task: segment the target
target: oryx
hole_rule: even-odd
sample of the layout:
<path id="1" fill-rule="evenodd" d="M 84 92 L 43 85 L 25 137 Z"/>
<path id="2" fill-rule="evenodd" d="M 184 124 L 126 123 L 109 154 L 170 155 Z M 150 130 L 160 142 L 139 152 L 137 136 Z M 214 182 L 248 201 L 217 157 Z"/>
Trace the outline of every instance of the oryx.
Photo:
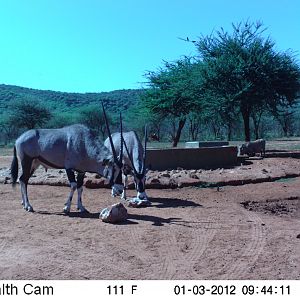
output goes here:
<path id="1" fill-rule="evenodd" d="M 112 185 L 121 174 L 120 162 L 117 157 L 113 144 L 111 145 L 110 150 L 85 126 L 80 124 L 76 124 L 58 129 L 33 129 L 25 132 L 16 140 L 14 150 L 14 155 L 11 167 L 12 184 L 14 185 L 18 178 L 18 158 L 20 158 L 22 173 L 19 179 L 21 190 L 23 208 L 31 212 L 34 210 L 29 202 L 27 192 L 27 185 L 29 179 L 40 164 L 47 168 L 65 169 L 70 183 L 71 189 L 70 193 L 64 208 L 65 213 L 70 212 L 71 203 L 74 192 L 77 188 L 78 196 L 77 209 L 83 212 L 87 211 L 82 204 L 82 199 L 83 181 L 85 172 L 97 173 L 109 179 Z M 76 181 L 74 171 L 78 172 Z"/>
<path id="2" fill-rule="evenodd" d="M 133 175 L 137 192 L 137 198 L 145 200 L 149 200 L 148 199 L 145 189 L 145 183 L 147 170 L 146 167 L 146 154 L 147 134 L 147 130 L 145 126 L 145 138 L 144 149 L 141 142 L 136 133 L 137 132 L 131 131 L 122 133 L 115 133 L 111 135 L 113 144 L 116 152 L 123 155 L 123 166 L 122 170 L 123 176 L 123 184 L 120 186 L 119 181 L 114 184 L 112 188 L 112 196 L 116 196 L 122 193 L 121 198 L 126 200 L 126 190 L 128 186 L 128 180 L 127 176 L 130 174 Z M 103 144 L 111 150 L 111 145 L 110 140 L 108 137 Z M 123 144 L 122 146 L 121 140 L 123 140 Z"/>

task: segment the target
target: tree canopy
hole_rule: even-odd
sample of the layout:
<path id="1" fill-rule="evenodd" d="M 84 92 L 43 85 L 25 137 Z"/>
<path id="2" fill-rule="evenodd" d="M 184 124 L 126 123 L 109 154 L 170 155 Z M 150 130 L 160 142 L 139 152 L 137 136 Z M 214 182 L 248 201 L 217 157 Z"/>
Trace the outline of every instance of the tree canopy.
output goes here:
<path id="1" fill-rule="evenodd" d="M 196 45 L 203 63 L 203 70 L 202 74 L 205 91 L 214 98 L 222 111 L 222 108 L 229 111 L 235 108 L 241 113 L 244 122 L 245 138 L 246 142 L 250 140 L 250 115 L 256 110 L 263 108 L 276 112 L 278 108 L 293 105 L 297 98 L 299 91 L 300 70 L 291 52 L 277 52 L 274 47 L 275 43 L 268 37 L 264 38 L 262 33 L 266 30 L 260 22 L 254 23 L 246 22 L 233 25 L 233 33 L 230 34 L 222 29 L 213 35 L 200 38 Z"/>
<path id="2" fill-rule="evenodd" d="M 8 121 L 16 127 L 29 129 L 33 129 L 38 127 L 42 127 L 51 117 L 51 114 L 48 108 L 44 106 L 39 102 L 29 98 L 27 98 L 18 102 L 17 101 L 11 109 L 11 114 Z"/>
<path id="3" fill-rule="evenodd" d="M 280 52 L 275 50 L 275 44 L 270 37 L 263 36 L 266 30 L 261 22 L 252 23 L 248 21 L 233 25 L 232 34 L 222 28 L 208 36 L 201 36 L 198 41 L 193 41 L 198 51 L 198 56 L 192 59 L 185 57 L 174 62 L 165 62 L 164 67 L 155 72 L 151 72 L 147 75 L 148 85 L 144 99 L 145 106 L 155 113 L 159 113 L 166 117 L 170 116 L 178 118 L 179 122 L 176 136 L 174 137 L 173 146 L 176 146 L 187 117 L 201 114 L 213 120 L 220 120 L 228 130 L 228 137 L 230 138 L 233 124 L 241 114 L 243 120 L 245 141 L 249 141 L 251 136 L 250 127 L 250 117 L 257 126 L 264 111 L 272 112 L 273 116 L 278 116 L 280 110 L 290 107 L 295 103 L 299 95 L 300 85 L 300 70 L 292 51 Z"/>
<path id="4" fill-rule="evenodd" d="M 192 110 L 199 109 L 201 102 L 201 91 L 202 85 L 197 82 L 201 80 L 201 76 L 198 76 L 199 68 L 190 58 L 186 57 L 172 63 L 166 62 L 163 68 L 160 69 L 156 72 L 151 72 L 146 76 L 149 81 L 149 86 L 146 90 L 142 99 L 145 106 L 151 111 L 164 117 L 172 117 L 178 119 L 178 126 L 177 131 L 173 139 L 173 146 L 176 147 L 180 137 L 181 131 L 185 124 L 187 116 Z"/>

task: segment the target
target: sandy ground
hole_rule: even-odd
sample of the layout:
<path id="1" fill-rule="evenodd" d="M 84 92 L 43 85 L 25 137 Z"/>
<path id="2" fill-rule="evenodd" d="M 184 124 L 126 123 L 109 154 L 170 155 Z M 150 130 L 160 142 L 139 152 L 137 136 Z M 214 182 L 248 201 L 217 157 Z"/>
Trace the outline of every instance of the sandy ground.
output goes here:
<path id="1" fill-rule="evenodd" d="M 272 182 L 208 188 L 190 187 L 171 189 L 148 189 L 148 193 L 151 198 L 152 206 L 145 208 L 128 208 L 129 217 L 126 222 L 117 225 L 105 223 L 98 219 L 100 209 L 119 201 L 111 197 L 109 189 L 84 189 L 83 203 L 89 210 L 90 214 L 80 214 L 75 211 L 76 197 L 73 204 L 72 211 L 68 216 L 61 213 L 70 188 L 63 186 L 29 185 L 29 196 L 35 212 L 30 214 L 22 209 L 19 185 L 13 190 L 10 184 L 0 184 L 1 215 L 0 220 L 0 279 L 300 279 L 300 177 L 296 177 Z M 229 175 L 236 179 L 268 173 L 274 174 L 278 171 L 281 175 L 299 170 L 300 159 L 280 159 L 274 168 L 274 158 L 260 161 L 253 161 L 253 164 L 224 170 L 207 170 L 208 181 L 212 182 L 219 176 L 224 181 Z M 11 158 L 1 158 L 0 165 L 3 169 Z M 134 191 L 130 190 L 128 195 L 135 196 Z"/>

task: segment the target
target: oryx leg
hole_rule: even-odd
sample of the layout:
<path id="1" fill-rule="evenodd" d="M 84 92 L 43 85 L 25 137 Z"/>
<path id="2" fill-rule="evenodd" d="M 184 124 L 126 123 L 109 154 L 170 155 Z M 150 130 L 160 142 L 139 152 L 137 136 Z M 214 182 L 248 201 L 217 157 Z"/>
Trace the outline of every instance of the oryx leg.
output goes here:
<path id="1" fill-rule="evenodd" d="M 34 159 L 32 162 L 31 166 L 30 177 L 34 174 L 35 170 L 40 166 L 40 163 L 38 159 Z"/>
<path id="2" fill-rule="evenodd" d="M 142 200 L 148 200 L 148 197 L 145 191 L 141 192 L 138 191 L 137 194 L 137 198 L 141 199 Z"/>
<path id="3" fill-rule="evenodd" d="M 111 194 L 113 197 L 120 196 L 123 191 L 122 176 L 122 172 L 120 172 L 117 177 L 115 182 L 114 183 L 112 187 Z"/>
<path id="4" fill-rule="evenodd" d="M 123 174 L 122 176 L 123 182 L 123 191 L 121 196 L 121 200 L 122 199 L 126 200 L 127 199 L 126 192 L 127 188 L 128 190 L 128 176 L 127 174 Z"/>
<path id="5" fill-rule="evenodd" d="M 146 195 L 145 188 L 145 182 L 141 180 L 140 179 L 138 183 L 136 183 L 137 185 L 137 198 L 143 200 L 148 200 L 147 193 Z"/>
<path id="6" fill-rule="evenodd" d="M 80 212 L 88 212 L 88 211 L 82 204 L 82 200 L 83 184 L 85 173 L 78 173 L 77 178 L 77 190 L 78 194 L 77 205 L 77 210 L 80 210 Z"/>
<path id="7" fill-rule="evenodd" d="M 73 196 L 74 193 L 77 187 L 77 183 L 76 183 L 74 171 L 71 169 L 66 169 L 67 176 L 70 184 L 70 188 L 71 188 L 69 196 L 66 203 L 65 202 L 65 206 L 63 210 L 64 213 L 69 213 L 71 208 L 71 204 Z"/>
<path id="8" fill-rule="evenodd" d="M 121 194 L 121 199 L 127 200 L 125 199 L 127 199 L 126 192 L 127 188 L 128 190 L 128 175 L 133 174 L 130 172 L 132 172 L 131 168 L 126 165 L 125 164 L 123 170 L 122 175 L 123 191 L 122 196 Z"/>
<path id="9" fill-rule="evenodd" d="M 29 202 L 28 196 L 27 189 L 28 182 L 31 175 L 31 168 L 33 159 L 26 155 L 25 154 L 21 161 L 22 171 L 22 175 L 21 175 L 19 180 L 21 188 L 22 200 L 22 204 L 25 210 L 32 212 L 34 211 L 33 208 Z"/>

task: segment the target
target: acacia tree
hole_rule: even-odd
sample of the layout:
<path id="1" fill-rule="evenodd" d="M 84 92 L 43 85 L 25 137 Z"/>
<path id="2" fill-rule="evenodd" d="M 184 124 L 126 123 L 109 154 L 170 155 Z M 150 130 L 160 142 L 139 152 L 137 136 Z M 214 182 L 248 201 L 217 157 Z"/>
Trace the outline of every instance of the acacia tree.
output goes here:
<path id="1" fill-rule="evenodd" d="M 96 135 L 100 135 L 100 137 L 104 140 L 106 137 L 106 129 L 105 120 L 103 112 L 99 109 L 99 105 L 90 105 L 79 110 L 79 115 L 78 120 L 79 122 L 84 124 L 91 129 L 92 132 Z M 108 115 L 107 117 L 110 124 L 112 123 L 111 117 Z"/>
<path id="2" fill-rule="evenodd" d="M 149 88 L 146 89 L 144 97 L 142 97 L 142 102 L 149 110 L 166 118 L 169 117 L 178 121 L 174 136 L 172 137 L 173 141 L 173 147 L 176 147 L 180 139 L 181 133 L 185 125 L 187 119 L 187 115 L 200 103 L 201 95 L 201 90 L 198 82 L 201 77 L 197 76 L 198 68 L 195 68 L 195 64 L 188 58 L 186 57 L 173 63 L 166 62 L 164 67 L 155 72 L 151 72 L 146 76 L 149 81 Z"/>
<path id="3" fill-rule="evenodd" d="M 0 115 L 0 130 L 1 130 L 4 137 L 4 143 L 5 145 L 17 136 L 18 130 L 18 129 L 10 118 L 7 116 Z"/>
<path id="4" fill-rule="evenodd" d="M 198 138 L 200 131 L 201 127 L 202 117 L 200 113 L 196 111 L 192 111 L 188 116 L 189 126 L 189 139 L 193 141 L 196 141 Z"/>
<path id="5" fill-rule="evenodd" d="M 11 108 L 9 119 L 9 122 L 15 126 L 15 127 L 20 128 L 32 129 L 43 126 L 46 122 L 50 120 L 51 114 L 48 108 L 43 105 L 38 101 L 34 99 L 26 98 L 14 103 L 14 104 Z"/>
<path id="6" fill-rule="evenodd" d="M 267 111 L 265 107 L 261 106 L 255 107 L 257 106 L 254 106 L 252 111 L 250 115 L 252 120 L 253 126 L 254 131 L 255 139 L 259 139 L 260 137 L 260 130 L 262 119 L 264 115 Z"/>
<path id="7" fill-rule="evenodd" d="M 250 115 L 258 108 L 260 109 L 265 108 L 269 110 L 276 111 L 278 106 L 290 106 L 296 101 L 299 88 L 300 70 L 292 54 L 287 52 L 283 53 L 276 52 L 274 48 L 274 42 L 269 38 L 264 38 L 263 33 L 265 30 L 260 22 L 254 23 L 246 22 L 233 25 L 233 33 L 230 34 L 222 29 L 214 34 L 206 37 L 202 37 L 195 43 L 204 66 L 203 71 L 203 78 L 206 90 L 220 100 L 220 106 L 233 107 L 237 108 L 243 119 L 244 125 L 245 141 L 250 141 Z"/>
<path id="8" fill-rule="evenodd" d="M 288 107 L 289 108 L 283 108 L 273 112 L 273 117 L 277 120 L 281 127 L 283 132 L 283 135 L 286 137 L 291 136 L 293 133 L 293 123 L 295 116 L 295 112 L 292 108 Z"/>

